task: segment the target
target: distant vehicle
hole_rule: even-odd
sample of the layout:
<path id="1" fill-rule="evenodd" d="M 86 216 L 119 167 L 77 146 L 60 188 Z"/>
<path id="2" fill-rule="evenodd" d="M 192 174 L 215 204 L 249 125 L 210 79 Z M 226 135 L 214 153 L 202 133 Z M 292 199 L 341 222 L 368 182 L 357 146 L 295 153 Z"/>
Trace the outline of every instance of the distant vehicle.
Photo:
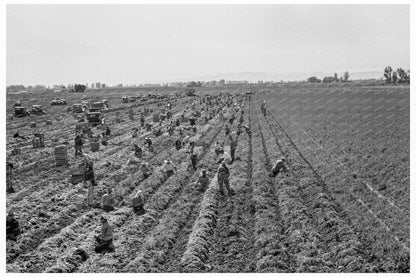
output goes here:
<path id="1" fill-rule="evenodd" d="M 14 107 L 18 107 L 22 106 L 20 102 L 18 101 L 16 101 L 14 105 Z"/>
<path id="2" fill-rule="evenodd" d="M 127 96 L 123 96 L 122 98 L 122 102 L 124 103 L 128 103 L 129 102 L 129 98 Z"/>
<path id="3" fill-rule="evenodd" d="M 83 111 L 83 105 L 80 103 L 76 103 L 74 104 L 73 105 L 73 113 L 82 113 Z"/>
<path id="4" fill-rule="evenodd" d="M 85 96 L 84 94 L 82 97 L 82 100 L 86 100 L 87 98 L 86 94 Z"/>
<path id="5" fill-rule="evenodd" d="M 137 94 L 136 97 L 136 99 L 141 99 L 142 98 L 141 94 Z"/>
<path id="6" fill-rule="evenodd" d="M 43 109 L 42 105 L 32 105 L 31 112 L 31 114 L 40 115 L 46 114 L 45 110 L 44 112 Z"/>
<path id="7" fill-rule="evenodd" d="M 105 99 L 101 101 L 103 102 L 103 103 L 108 106 L 109 105 L 108 100 Z"/>
<path id="8" fill-rule="evenodd" d="M 101 112 L 87 112 L 86 115 L 88 122 L 93 126 L 97 126 L 102 124 L 102 116 Z"/>
<path id="9" fill-rule="evenodd" d="M 30 113 L 26 110 L 26 107 L 20 106 L 14 108 L 14 113 L 15 117 L 24 117 L 29 116 Z"/>
<path id="10" fill-rule="evenodd" d="M 98 107 L 90 107 L 88 110 L 88 112 L 92 113 L 95 112 L 100 112 L 101 114 L 102 110 L 102 109 Z"/>
<path id="11" fill-rule="evenodd" d="M 186 96 L 196 96 L 195 91 L 195 89 L 191 88 L 186 88 L 185 92 Z"/>
<path id="12" fill-rule="evenodd" d="M 67 103 L 66 99 L 56 99 L 51 101 L 51 105 L 66 105 Z"/>
<path id="13" fill-rule="evenodd" d="M 105 108 L 105 103 L 102 101 L 97 101 L 99 102 L 94 102 L 91 104 L 91 108 L 97 108 L 101 110 L 104 110 Z"/>
<path id="14" fill-rule="evenodd" d="M 136 97 L 134 96 L 130 96 L 129 99 L 130 102 L 135 102 L 136 101 Z"/>

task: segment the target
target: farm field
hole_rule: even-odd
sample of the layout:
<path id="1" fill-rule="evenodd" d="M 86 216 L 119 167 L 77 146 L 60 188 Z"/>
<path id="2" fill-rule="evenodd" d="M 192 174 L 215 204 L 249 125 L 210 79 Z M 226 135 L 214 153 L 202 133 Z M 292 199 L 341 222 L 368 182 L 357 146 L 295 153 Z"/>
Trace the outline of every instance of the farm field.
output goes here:
<path id="1" fill-rule="evenodd" d="M 166 100 L 152 99 L 147 102 L 123 104 L 120 98 L 125 95 L 136 95 L 138 91 L 120 92 L 109 89 L 84 93 L 89 100 L 109 99 L 110 107 L 104 114 L 112 133 L 107 146 L 100 145 L 99 152 L 91 152 L 87 142 L 82 150 L 92 156 L 97 183 L 94 199 L 99 202 L 106 188 L 113 188 L 117 202 L 115 211 L 108 212 L 87 206 L 87 189 L 82 183 L 70 184 L 71 168 L 80 162 L 82 158 L 73 156 L 76 119 L 66 108 L 81 101 L 82 94 L 15 94 L 7 96 L 7 152 L 15 164 L 13 184 L 16 192 L 6 195 L 6 210 L 14 212 L 23 232 L 15 241 L 7 240 L 6 255 L 6 272 L 73 272 L 82 273 L 105 272 L 391 272 L 409 272 L 410 254 L 410 105 L 409 86 L 396 86 L 345 84 L 283 84 L 197 88 L 197 97 L 180 96 L 171 100 L 173 117 L 179 119 L 185 110 L 188 115 L 192 110 L 192 101 L 202 114 L 196 121 L 197 133 L 186 127 L 183 133 L 203 149 L 198 158 L 197 170 L 192 170 L 187 147 L 176 151 L 175 140 L 182 136 L 176 129 L 171 137 L 167 132 L 158 137 L 142 128 L 138 138 L 132 138 L 132 129 L 140 126 L 140 114 L 144 108 L 153 109 L 154 113 L 166 105 Z M 228 128 L 237 138 L 236 160 L 228 165 L 233 196 L 220 195 L 216 173 L 219 165 L 215 149 L 215 141 L 223 142 L 227 152 L 229 148 Z M 94 253 L 95 237 L 100 231 L 99 215 L 104 215 L 114 228 L 114 252 Z M 134 157 L 133 142 L 142 145 L 145 136 L 152 138 L 154 151 L 144 151 L 143 159 L 153 167 L 153 174 L 145 179 Z M 39 117 L 13 118 L 13 103 L 18 100 L 27 107 L 40 103 L 48 113 Z M 17 131 L 26 137 L 38 131 L 45 134 L 46 147 L 33 149 L 31 142 L 13 138 Z M 139 189 L 144 192 L 146 214 L 138 215 L 132 211 L 131 199 Z M 69 166 L 55 166 L 54 145 L 67 145 Z M 177 172 L 165 180 L 158 168 L 169 158 L 177 165 Z M 274 162 L 284 155 L 289 172 L 279 173 L 276 178 L 269 177 Z M 203 168 L 208 172 L 209 184 L 205 191 L 197 189 L 195 184 Z M 147 88 L 142 94 L 154 93 L 171 94 L 181 92 L 181 88 L 165 88 L 158 90 Z M 50 101 L 56 97 L 68 99 L 68 106 L 50 106 Z M 219 105 L 206 105 L 203 100 L 208 95 L 221 100 Z M 239 121 L 251 130 L 238 132 Z M 260 107 L 265 100 L 267 114 L 262 114 Z M 150 112 L 146 117 L 146 123 L 154 124 Z M 19 155 L 10 154 L 15 147 L 22 149 Z M 86 258 L 76 253 L 80 248 L 87 253 Z M 91 128 L 96 135 L 104 132 L 99 128 Z M 129 119 L 130 106 L 134 113 L 134 120 Z M 30 122 L 36 122 L 37 128 L 30 128 Z M 180 126 L 189 127 L 189 122 L 182 122 Z M 46 120 L 51 120 L 53 125 L 45 125 Z M 248 90 L 253 92 L 252 96 L 245 95 Z M 166 128 L 166 120 L 160 126 Z M 233 114 L 236 120 L 229 121 Z"/>

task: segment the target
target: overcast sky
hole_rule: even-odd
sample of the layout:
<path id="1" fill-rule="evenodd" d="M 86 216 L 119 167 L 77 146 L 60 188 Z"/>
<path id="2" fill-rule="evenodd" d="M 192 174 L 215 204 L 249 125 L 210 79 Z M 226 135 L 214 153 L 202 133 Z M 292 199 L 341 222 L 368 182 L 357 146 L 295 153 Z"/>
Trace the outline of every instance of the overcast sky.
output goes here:
<path id="1" fill-rule="evenodd" d="M 408 5 L 214 5 L 40 5 L 7 5 L 6 43 L 7 59 L 7 84 L 58 84 L 104 82 L 108 84 L 127 83 L 138 83 L 190 78 L 211 74 L 238 72 L 255 72 L 280 73 L 307 72 L 382 71 L 387 66 L 410 68 L 410 13 Z"/>

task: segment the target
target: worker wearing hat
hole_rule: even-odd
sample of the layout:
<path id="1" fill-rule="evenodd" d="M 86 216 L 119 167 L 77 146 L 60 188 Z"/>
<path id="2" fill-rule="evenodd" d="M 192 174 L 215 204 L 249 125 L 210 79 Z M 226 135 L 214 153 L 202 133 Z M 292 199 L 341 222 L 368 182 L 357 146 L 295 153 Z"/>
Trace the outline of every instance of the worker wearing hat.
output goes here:
<path id="1" fill-rule="evenodd" d="M 95 251 L 96 253 L 100 253 L 104 251 L 105 250 L 112 250 L 113 231 L 113 227 L 109 224 L 107 219 L 105 217 L 101 216 L 100 221 L 102 225 L 101 233 L 100 235 L 95 237 L 96 238 L 97 246 L 95 247 Z"/>
<path id="2" fill-rule="evenodd" d="M 94 205 L 93 200 L 94 187 L 97 185 L 95 179 L 92 158 L 87 154 L 83 154 L 84 162 L 83 161 L 84 171 L 84 184 L 87 184 L 88 188 L 88 203 L 89 207 Z"/>
<path id="3" fill-rule="evenodd" d="M 134 212 L 139 213 L 144 213 L 144 206 L 145 200 L 143 192 L 140 188 L 136 193 L 132 199 L 132 205 Z"/>
<path id="4" fill-rule="evenodd" d="M 165 160 L 161 168 L 161 172 L 163 172 L 165 176 L 165 179 L 169 178 L 170 176 L 174 175 L 174 174 L 176 170 L 176 165 L 172 162 L 169 160 Z"/>
<path id="5" fill-rule="evenodd" d="M 287 172 L 288 170 L 285 164 L 287 158 L 283 157 L 279 159 L 275 162 L 275 163 L 271 171 L 271 177 L 276 177 L 280 171 L 282 171 Z"/>
<path id="6" fill-rule="evenodd" d="M 203 169 L 200 174 L 196 183 L 197 188 L 202 192 L 205 191 L 209 184 L 209 179 L 207 175 L 206 176 L 206 171 L 207 170 Z"/>

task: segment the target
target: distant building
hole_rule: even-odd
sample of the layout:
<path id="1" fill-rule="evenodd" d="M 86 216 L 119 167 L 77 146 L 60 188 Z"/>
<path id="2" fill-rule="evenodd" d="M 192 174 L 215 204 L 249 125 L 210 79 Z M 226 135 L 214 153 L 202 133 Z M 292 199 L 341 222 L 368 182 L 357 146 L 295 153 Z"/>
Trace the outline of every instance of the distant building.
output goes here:
<path id="1" fill-rule="evenodd" d="M 105 86 L 107 85 L 103 83 L 101 86 L 103 88 L 107 87 Z"/>
<path id="2" fill-rule="evenodd" d="M 97 89 L 101 88 L 101 83 L 97 82 L 95 85 Z"/>

